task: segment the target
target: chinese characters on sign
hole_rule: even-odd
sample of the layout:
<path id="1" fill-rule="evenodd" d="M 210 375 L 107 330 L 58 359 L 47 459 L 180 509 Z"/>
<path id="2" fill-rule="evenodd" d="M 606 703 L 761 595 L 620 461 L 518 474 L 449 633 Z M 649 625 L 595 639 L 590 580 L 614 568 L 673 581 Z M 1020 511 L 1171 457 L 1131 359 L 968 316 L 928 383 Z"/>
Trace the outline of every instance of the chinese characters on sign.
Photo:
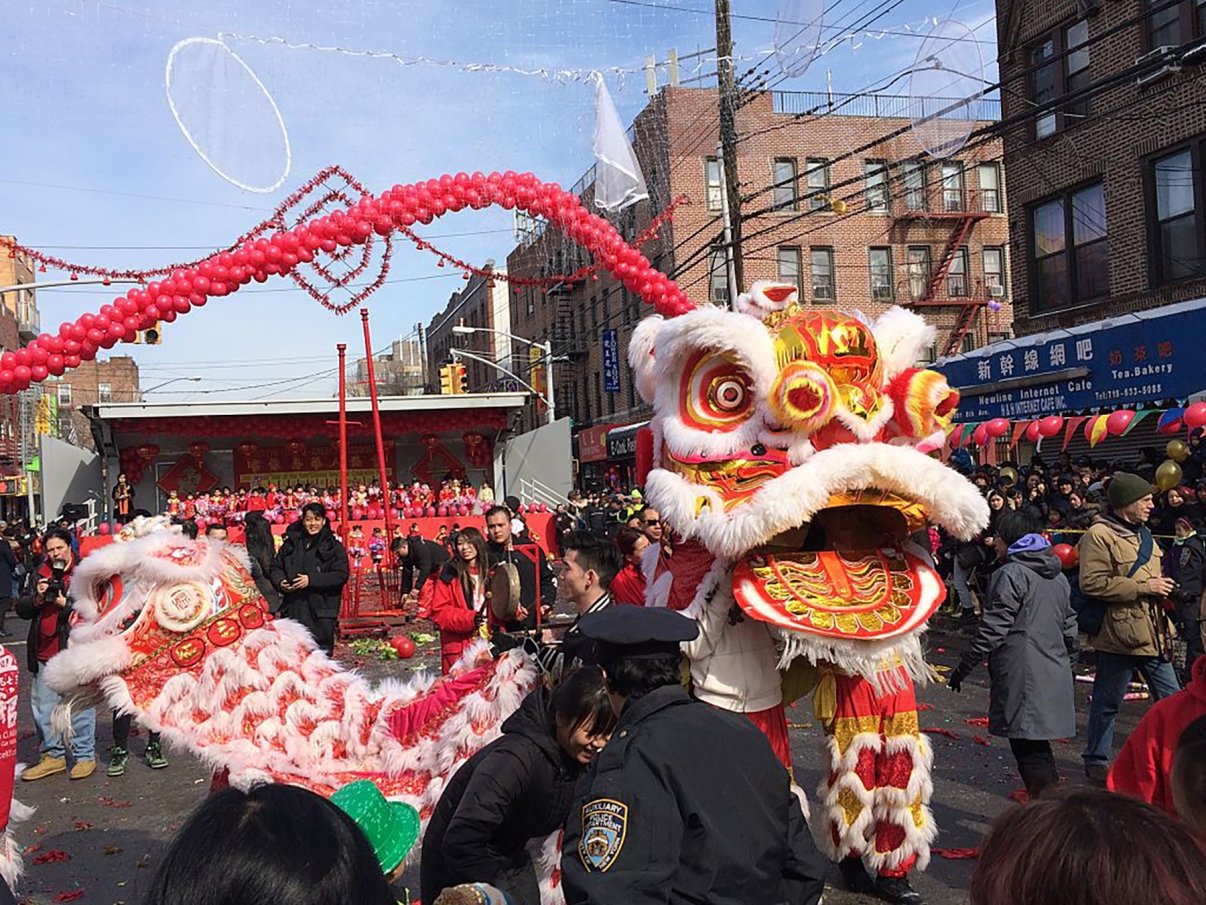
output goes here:
<path id="1" fill-rule="evenodd" d="M 1199 335 L 1206 327 L 1206 303 L 1172 305 L 1167 313 L 1130 319 L 1118 325 L 1099 325 L 1003 342 L 936 366 L 962 394 L 957 417 L 961 421 L 979 421 L 996 417 L 1025 418 L 1115 406 L 1151 404 L 1170 399 L 1183 399 L 1206 388 L 1206 356 L 1194 354 L 1182 338 Z"/>
<path id="2" fill-rule="evenodd" d="M 620 392 L 620 375 L 617 331 L 613 329 L 602 330 L 603 375 L 604 389 L 608 392 Z"/>

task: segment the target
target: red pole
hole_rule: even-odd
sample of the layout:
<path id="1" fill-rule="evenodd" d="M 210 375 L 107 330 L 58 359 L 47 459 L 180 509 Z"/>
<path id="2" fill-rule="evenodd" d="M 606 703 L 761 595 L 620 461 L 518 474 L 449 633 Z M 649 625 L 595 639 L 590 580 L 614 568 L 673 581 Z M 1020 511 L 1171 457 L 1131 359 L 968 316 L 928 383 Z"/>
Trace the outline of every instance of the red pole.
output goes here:
<path id="1" fill-rule="evenodd" d="M 392 564 L 390 548 L 393 538 L 393 528 L 391 490 L 388 481 L 375 376 L 374 362 L 369 325 L 369 310 L 363 307 L 360 311 L 363 324 L 366 353 L 367 378 L 369 385 L 373 423 L 384 511 L 386 539 L 386 562 Z"/>

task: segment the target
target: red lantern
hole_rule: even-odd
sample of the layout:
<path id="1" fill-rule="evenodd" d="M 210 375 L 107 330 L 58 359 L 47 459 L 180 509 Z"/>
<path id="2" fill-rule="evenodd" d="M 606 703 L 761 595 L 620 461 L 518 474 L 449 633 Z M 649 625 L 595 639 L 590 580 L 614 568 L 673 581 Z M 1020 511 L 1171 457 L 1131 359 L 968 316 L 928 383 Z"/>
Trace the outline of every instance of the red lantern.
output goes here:
<path id="1" fill-rule="evenodd" d="M 245 457 L 254 455 L 259 449 L 258 444 L 249 441 L 245 441 L 236 445 L 235 450 L 241 455 Z"/>
<path id="2" fill-rule="evenodd" d="M 137 448 L 137 454 L 139 459 L 145 463 L 149 463 L 155 460 L 159 454 L 160 450 L 159 446 L 155 444 L 145 444 Z"/>
<path id="3" fill-rule="evenodd" d="M 1136 413 L 1132 410 L 1119 410 L 1110 414 L 1107 419 L 1107 431 L 1112 436 L 1120 436 L 1126 431 L 1135 417 Z"/>
<path id="4" fill-rule="evenodd" d="M 201 460 L 209 450 L 209 445 L 206 441 L 197 440 L 189 443 L 187 447 L 189 453 L 194 459 Z"/>
<path id="5" fill-rule="evenodd" d="M 288 451 L 294 455 L 300 455 L 305 452 L 306 445 L 303 440 L 296 438 L 291 438 L 286 441 L 285 446 Z"/>

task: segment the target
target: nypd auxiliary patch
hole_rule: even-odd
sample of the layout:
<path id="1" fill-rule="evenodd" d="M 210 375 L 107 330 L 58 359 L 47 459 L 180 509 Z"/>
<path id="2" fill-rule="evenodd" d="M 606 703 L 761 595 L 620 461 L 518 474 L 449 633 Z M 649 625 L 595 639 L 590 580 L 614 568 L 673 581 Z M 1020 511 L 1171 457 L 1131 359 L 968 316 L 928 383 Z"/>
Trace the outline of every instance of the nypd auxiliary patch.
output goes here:
<path id="1" fill-rule="evenodd" d="M 628 809 L 627 805 L 611 799 L 598 799 L 584 804 L 581 818 L 582 830 L 578 846 L 579 857 L 587 871 L 596 870 L 604 873 L 613 865 L 621 850 L 625 840 Z"/>

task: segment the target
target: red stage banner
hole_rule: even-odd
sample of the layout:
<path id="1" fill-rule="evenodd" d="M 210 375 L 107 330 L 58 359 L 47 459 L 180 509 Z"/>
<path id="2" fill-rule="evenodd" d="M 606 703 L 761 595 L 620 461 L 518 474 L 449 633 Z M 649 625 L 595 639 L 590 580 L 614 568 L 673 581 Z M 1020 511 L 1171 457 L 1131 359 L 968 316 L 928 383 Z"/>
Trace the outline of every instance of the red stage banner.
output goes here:
<path id="1" fill-rule="evenodd" d="M 329 444 L 322 446 L 304 446 L 295 452 L 285 447 L 257 447 L 245 449 L 236 448 L 234 452 L 234 474 L 237 487 L 250 489 L 257 484 L 266 487 L 271 483 L 280 488 L 302 485 L 323 488 L 340 486 L 338 445 Z M 370 440 L 357 440 L 348 444 L 348 483 L 353 488 L 359 484 L 369 484 L 374 480 L 379 480 L 375 446 Z M 387 473 L 391 486 L 397 483 L 395 441 L 385 439 L 384 444 Z"/>

